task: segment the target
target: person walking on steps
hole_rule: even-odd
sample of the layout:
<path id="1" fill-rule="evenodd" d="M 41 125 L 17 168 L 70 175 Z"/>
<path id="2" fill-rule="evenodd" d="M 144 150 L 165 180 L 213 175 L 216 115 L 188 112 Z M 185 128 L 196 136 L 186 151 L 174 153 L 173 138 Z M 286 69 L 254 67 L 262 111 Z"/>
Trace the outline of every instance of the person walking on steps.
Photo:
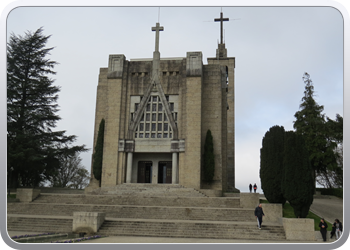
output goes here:
<path id="1" fill-rule="evenodd" d="M 252 192 L 252 184 L 249 184 L 249 188 L 251 194 Z"/>
<path id="2" fill-rule="evenodd" d="M 327 227 L 328 227 L 327 223 L 325 222 L 323 218 L 322 218 L 319 224 L 321 234 L 324 242 L 326 242 Z"/>
<path id="3" fill-rule="evenodd" d="M 336 227 L 336 220 L 338 219 L 335 219 L 334 224 L 333 222 L 332 229 L 330 235 L 331 240 L 332 238 L 335 234 L 336 229 L 335 225 Z"/>
<path id="4" fill-rule="evenodd" d="M 339 239 L 342 233 L 342 223 L 337 219 L 335 219 L 335 223 L 332 225 L 335 227 L 335 231 L 336 239 Z"/>
<path id="5" fill-rule="evenodd" d="M 256 193 L 257 187 L 256 182 L 254 185 L 254 193 Z"/>
<path id="6" fill-rule="evenodd" d="M 262 217 L 265 216 L 262 208 L 262 204 L 259 204 L 257 208 L 256 206 L 255 213 L 254 211 L 255 216 L 257 219 L 258 224 L 258 228 L 261 229 L 262 221 Z"/>

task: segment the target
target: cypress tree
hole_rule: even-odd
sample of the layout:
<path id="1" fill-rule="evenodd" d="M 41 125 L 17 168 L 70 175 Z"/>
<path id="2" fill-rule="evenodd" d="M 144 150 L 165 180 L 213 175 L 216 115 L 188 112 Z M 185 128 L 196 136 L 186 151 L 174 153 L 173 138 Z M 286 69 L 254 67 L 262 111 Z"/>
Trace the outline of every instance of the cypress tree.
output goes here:
<path id="1" fill-rule="evenodd" d="M 215 161 L 213 143 L 213 138 L 210 130 L 207 131 L 204 147 L 203 162 L 203 164 L 204 180 L 208 182 L 212 181 L 214 176 L 215 168 Z"/>
<path id="2" fill-rule="evenodd" d="M 95 147 L 95 152 L 93 156 L 93 172 L 94 176 L 97 180 L 101 180 L 102 170 L 103 155 L 104 135 L 105 121 L 103 118 L 100 123 L 99 128 L 98 135 Z"/>
<path id="3" fill-rule="evenodd" d="M 271 203 L 281 203 L 284 205 L 286 201 L 284 197 L 281 189 L 283 172 L 283 161 L 284 141 L 285 131 L 283 126 L 277 126 L 277 125 L 270 128 L 266 133 L 264 137 L 262 142 L 262 146 L 260 155 L 261 159 L 260 166 L 260 171 L 261 187 L 267 200 Z"/>
<path id="4" fill-rule="evenodd" d="M 287 131 L 285 135 L 284 157 L 283 164 L 284 172 L 282 180 L 282 190 L 283 194 L 286 199 L 294 209 L 294 213 L 297 218 L 305 218 L 308 214 L 309 209 L 313 201 L 314 188 L 314 184 L 311 172 L 312 167 L 311 166 L 307 149 L 306 150 L 305 142 L 302 136 L 292 131 Z"/>

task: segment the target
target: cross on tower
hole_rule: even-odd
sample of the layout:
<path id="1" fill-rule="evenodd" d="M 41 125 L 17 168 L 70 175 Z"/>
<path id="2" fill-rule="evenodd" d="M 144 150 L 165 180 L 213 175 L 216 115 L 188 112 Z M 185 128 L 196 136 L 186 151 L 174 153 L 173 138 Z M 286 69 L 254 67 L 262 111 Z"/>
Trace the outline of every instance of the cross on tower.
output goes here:
<path id="1" fill-rule="evenodd" d="M 157 51 L 158 53 L 159 49 L 159 31 L 163 31 L 165 29 L 158 24 L 160 23 L 156 23 L 156 27 L 152 27 L 152 31 L 156 31 L 156 38 L 155 47 L 155 51 Z"/>
<path id="2" fill-rule="evenodd" d="M 220 14 L 220 18 L 215 18 L 214 20 L 215 22 L 220 21 L 221 33 L 221 39 L 220 44 L 223 44 L 223 21 L 229 21 L 229 18 L 223 18 L 223 13 L 221 12 Z"/>

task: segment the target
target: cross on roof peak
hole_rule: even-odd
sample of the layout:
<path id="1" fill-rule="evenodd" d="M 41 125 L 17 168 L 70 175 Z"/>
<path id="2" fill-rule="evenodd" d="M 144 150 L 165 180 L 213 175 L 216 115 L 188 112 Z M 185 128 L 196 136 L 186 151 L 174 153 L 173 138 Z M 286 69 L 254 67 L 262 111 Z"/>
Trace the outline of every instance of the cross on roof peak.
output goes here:
<path id="1" fill-rule="evenodd" d="M 220 28 L 221 30 L 220 35 L 221 41 L 220 39 L 220 44 L 223 44 L 223 21 L 229 21 L 229 18 L 223 18 L 223 14 L 224 13 L 220 12 L 220 18 L 215 18 L 214 21 L 216 22 L 220 21 Z"/>
<path id="2" fill-rule="evenodd" d="M 156 36 L 155 47 L 155 51 L 157 51 L 158 53 L 159 49 L 159 31 L 163 31 L 165 29 L 161 26 L 160 25 L 157 21 L 156 26 L 157 27 L 152 27 L 152 31 L 156 31 Z"/>

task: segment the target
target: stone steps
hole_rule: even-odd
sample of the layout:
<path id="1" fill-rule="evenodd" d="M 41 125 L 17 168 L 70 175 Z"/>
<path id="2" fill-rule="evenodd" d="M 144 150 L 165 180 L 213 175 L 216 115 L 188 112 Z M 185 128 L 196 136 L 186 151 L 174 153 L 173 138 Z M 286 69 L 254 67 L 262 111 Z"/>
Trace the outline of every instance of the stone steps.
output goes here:
<path id="1" fill-rule="evenodd" d="M 59 232 L 68 233 L 72 231 L 72 219 L 66 221 L 62 218 L 72 218 L 74 212 L 102 212 L 106 214 L 106 219 L 98 233 L 102 235 L 137 236 L 164 237 L 230 239 L 242 239 L 285 240 L 284 228 L 276 224 L 264 224 L 262 230 L 257 229 L 256 220 L 254 214 L 254 209 L 247 209 L 240 207 L 240 197 L 208 197 L 193 189 L 188 189 L 178 185 L 130 184 L 124 184 L 114 187 L 97 189 L 96 194 L 62 194 L 41 194 L 31 203 L 18 202 L 14 203 L 7 203 L 8 221 L 8 230 L 35 232 Z M 60 218 L 60 221 L 52 221 L 53 217 Z"/>
<path id="2" fill-rule="evenodd" d="M 37 218 L 19 217 L 15 217 L 7 216 L 7 231 L 19 231 L 32 232 L 55 233 L 67 233 L 72 231 L 72 227 L 73 219 L 63 219 L 41 218 L 39 217 Z"/>
<path id="3" fill-rule="evenodd" d="M 86 212 L 102 212 L 106 213 L 106 217 L 117 218 L 165 219 L 184 220 L 201 220 L 224 221 L 255 221 L 254 213 L 254 209 L 223 208 L 179 207 L 151 206 L 139 206 L 117 205 L 80 205 L 76 204 L 72 205 L 49 203 L 15 203 L 7 204 L 7 210 L 9 214 L 45 215 L 68 216 L 73 216 L 73 212 L 85 211 Z"/>
<path id="4" fill-rule="evenodd" d="M 241 239 L 285 240 L 285 234 L 282 226 L 274 225 L 263 225 L 262 230 L 258 230 L 255 223 L 250 222 L 244 223 L 235 223 L 219 222 L 201 221 L 165 220 L 167 221 L 157 220 L 148 220 L 142 219 L 138 220 L 116 219 L 111 220 L 107 219 L 102 225 L 98 232 L 99 235 L 114 236 L 136 236 L 192 238 L 232 239 Z M 59 219 L 32 217 L 14 217 L 8 216 L 7 230 L 12 231 L 63 233 L 71 232 L 72 228 L 72 219 Z"/>
<path id="5" fill-rule="evenodd" d="M 250 225 L 227 223 L 218 223 L 220 222 L 210 223 L 205 221 L 201 222 L 167 221 L 168 222 L 154 221 L 112 221 L 106 220 L 101 227 L 98 234 L 104 235 L 127 236 L 138 236 L 161 237 L 197 238 L 238 239 L 255 239 L 274 240 L 285 240 L 285 234 L 282 226 L 263 226 L 261 231 L 258 229 L 256 225 Z"/>
<path id="6" fill-rule="evenodd" d="M 87 194 L 112 195 L 117 195 L 121 196 L 125 195 L 130 196 L 157 197 L 207 197 L 206 195 L 193 188 L 189 188 L 176 184 L 147 184 L 137 183 L 139 184 L 131 183 L 123 183 L 125 184 L 118 185 L 114 187 L 103 187 L 90 192 Z"/>
<path id="7" fill-rule="evenodd" d="M 72 204 L 89 204 L 120 205 L 150 206 L 159 206 L 192 207 L 202 207 L 235 208 L 240 208 L 240 198 L 234 197 L 165 197 L 147 197 L 141 196 L 132 195 L 134 196 L 124 195 L 79 195 L 71 194 L 73 195 L 61 194 L 41 194 L 31 203 L 49 203 Z"/>

